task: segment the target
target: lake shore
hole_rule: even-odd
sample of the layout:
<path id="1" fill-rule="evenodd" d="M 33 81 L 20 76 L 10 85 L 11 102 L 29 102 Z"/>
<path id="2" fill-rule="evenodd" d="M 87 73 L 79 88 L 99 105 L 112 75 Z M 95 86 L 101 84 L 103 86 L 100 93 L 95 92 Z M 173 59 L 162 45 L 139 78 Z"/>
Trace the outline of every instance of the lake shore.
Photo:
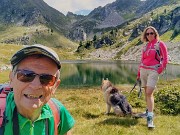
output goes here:
<path id="1" fill-rule="evenodd" d="M 89 54 L 87 58 L 84 59 L 91 59 L 106 60 L 110 60 L 115 59 L 115 58 L 117 54 L 121 49 L 122 48 L 118 48 L 109 50 L 101 49 L 97 49 L 94 51 L 90 53 Z M 168 49 L 168 53 L 170 57 L 170 59 L 169 63 L 176 64 L 180 64 L 180 57 L 179 53 L 180 49 L 180 42 L 175 43 L 169 42 L 164 43 L 166 44 Z M 128 60 L 139 62 L 141 57 L 141 50 L 143 45 L 138 45 L 140 46 L 135 46 L 129 49 L 125 54 L 121 55 L 120 61 L 121 60 L 125 60 L 130 61 Z"/>

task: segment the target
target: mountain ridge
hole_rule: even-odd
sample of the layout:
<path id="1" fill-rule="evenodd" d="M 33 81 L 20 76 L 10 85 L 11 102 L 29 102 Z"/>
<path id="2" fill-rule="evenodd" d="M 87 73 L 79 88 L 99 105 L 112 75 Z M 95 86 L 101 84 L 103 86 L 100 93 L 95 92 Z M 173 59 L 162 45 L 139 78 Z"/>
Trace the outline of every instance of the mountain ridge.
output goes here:
<path id="1" fill-rule="evenodd" d="M 95 35 L 92 40 L 90 40 L 86 42 L 81 42 L 77 50 L 77 53 L 84 58 L 91 59 L 115 59 L 134 60 L 138 60 L 139 56 L 138 57 L 139 53 L 136 54 L 136 52 L 141 52 L 140 48 L 138 49 L 137 49 L 140 45 L 144 44 L 140 41 L 141 32 L 142 33 L 145 27 L 150 26 L 150 25 L 155 27 L 158 31 L 162 39 L 162 41 L 167 42 L 167 43 L 169 47 L 169 51 L 173 57 L 172 56 L 172 61 L 175 63 L 180 63 L 178 59 L 179 59 L 177 51 L 173 50 L 178 50 L 179 46 L 178 46 L 180 38 L 180 3 L 178 4 L 177 4 L 165 6 L 160 7 L 149 12 L 145 14 L 140 18 L 136 19 L 134 19 L 125 23 L 119 27 L 113 28 L 110 30 L 105 32 L 101 35 Z M 134 53 L 133 48 L 136 48 Z M 135 57 L 138 56 L 137 58 Z"/>
<path id="2" fill-rule="evenodd" d="M 76 15 L 71 13 L 71 15 L 67 14 L 66 16 L 60 12 L 50 6 L 42 0 L 1 0 L 0 3 L 0 21 L 9 24 L 14 24 L 19 25 L 28 26 L 40 23 L 40 24 L 44 24 L 55 29 L 60 32 L 68 38 L 77 41 L 91 39 L 93 35 L 95 35 L 97 30 L 100 31 L 107 28 L 116 27 L 134 18 L 138 18 L 139 17 L 150 10 L 152 10 L 157 7 L 171 3 L 176 0 L 148 0 L 144 1 L 138 0 L 117 0 L 102 7 L 98 7 L 93 10 L 86 16 Z"/>
<path id="3" fill-rule="evenodd" d="M 13 27 L 26 27 L 21 33 L 17 34 L 18 36 L 15 35 L 16 31 L 13 30 L 14 37 L 10 35 L 6 37 L 3 34 L 4 39 L 0 39 L 2 43 L 19 44 L 26 44 L 41 43 L 46 44 L 52 46 L 56 48 L 65 48 L 70 51 L 72 47 L 74 52 L 74 46 L 69 46 L 67 44 L 75 44 L 71 42 L 64 42 L 65 37 L 75 41 L 80 44 L 75 54 L 80 58 L 89 58 L 87 53 L 96 52 L 97 49 L 106 48 L 109 52 L 116 47 L 116 51 L 112 54 L 117 54 L 111 58 L 114 59 L 122 59 L 121 55 L 125 55 L 129 49 L 135 46 L 142 44 L 139 39 L 139 37 L 144 28 L 150 25 L 156 27 L 159 32 L 161 36 L 169 34 L 168 40 L 171 41 L 179 34 L 180 19 L 179 12 L 180 11 L 178 7 L 172 10 L 171 8 L 179 4 L 179 0 L 148 0 L 144 1 L 136 0 L 117 0 L 102 7 L 98 7 L 94 9 L 91 13 L 86 16 L 73 14 L 74 13 L 69 12 L 66 16 L 49 6 L 42 0 L 1 0 L 0 3 L 0 24 L 4 26 L 1 27 L 0 33 L 7 29 L 6 26 Z M 34 27 L 32 31 L 26 30 L 32 26 Z M 39 26 L 43 25 L 43 28 L 39 28 Z M 172 31 L 171 34 L 167 32 Z M 65 35 L 62 37 L 60 36 Z"/>
<path id="4" fill-rule="evenodd" d="M 1 22 L 7 24 L 14 24 L 24 26 L 28 26 L 40 23 L 41 24 L 45 24 L 55 28 L 56 29 L 62 32 L 66 32 L 67 25 L 68 19 L 61 13 L 55 9 L 51 7 L 42 0 L 1 0 L 0 3 L 0 9 L 1 15 L 0 13 Z"/>

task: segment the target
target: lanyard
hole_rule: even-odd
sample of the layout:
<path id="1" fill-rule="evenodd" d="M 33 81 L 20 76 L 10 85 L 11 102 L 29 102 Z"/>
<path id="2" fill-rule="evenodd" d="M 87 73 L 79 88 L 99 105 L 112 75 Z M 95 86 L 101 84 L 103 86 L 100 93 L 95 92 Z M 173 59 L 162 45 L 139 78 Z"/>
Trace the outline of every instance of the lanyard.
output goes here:
<path id="1" fill-rule="evenodd" d="M 18 117 L 17 108 L 15 107 L 13 114 L 13 134 L 15 135 L 19 135 L 19 126 Z M 48 124 L 49 126 L 48 121 L 48 119 L 46 119 L 45 124 L 45 134 L 48 135 L 49 133 Z"/>

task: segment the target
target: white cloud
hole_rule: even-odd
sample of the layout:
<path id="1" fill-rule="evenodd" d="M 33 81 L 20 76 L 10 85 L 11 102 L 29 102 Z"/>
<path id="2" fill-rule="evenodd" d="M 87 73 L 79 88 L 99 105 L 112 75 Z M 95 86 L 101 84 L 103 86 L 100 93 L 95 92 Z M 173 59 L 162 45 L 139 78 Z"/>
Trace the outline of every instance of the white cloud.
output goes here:
<path id="1" fill-rule="evenodd" d="M 116 0 L 44 0 L 47 4 L 63 13 L 64 14 L 65 14 L 69 11 L 74 13 L 75 12 L 81 10 L 92 10 L 97 7 L 100 6 L 104 6 L 109 3 L 111 3 Z"/>

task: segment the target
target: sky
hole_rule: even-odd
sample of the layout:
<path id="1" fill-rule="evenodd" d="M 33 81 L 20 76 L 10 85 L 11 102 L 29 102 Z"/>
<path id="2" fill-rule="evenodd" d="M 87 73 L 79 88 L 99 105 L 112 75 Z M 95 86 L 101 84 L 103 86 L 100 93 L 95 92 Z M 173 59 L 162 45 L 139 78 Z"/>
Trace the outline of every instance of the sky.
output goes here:
<path id="1" fill-rule="evenodd" d="M 65 15 L 66 15 L 68 11 L 75 13 L 77 13 L 77 11 L 79 11 L 84 10 L 85 12 L 80 14 L 86 14 L 89 10 L 91 11 L 95 8 L 100 7 L 98 6 L 102 6 L 102 7 L 109 3 L 111 3 L 115 1 L 116 0 L 44 0 L 44 2 L 45 2 L 50 6 L 56 9 Z"/>

